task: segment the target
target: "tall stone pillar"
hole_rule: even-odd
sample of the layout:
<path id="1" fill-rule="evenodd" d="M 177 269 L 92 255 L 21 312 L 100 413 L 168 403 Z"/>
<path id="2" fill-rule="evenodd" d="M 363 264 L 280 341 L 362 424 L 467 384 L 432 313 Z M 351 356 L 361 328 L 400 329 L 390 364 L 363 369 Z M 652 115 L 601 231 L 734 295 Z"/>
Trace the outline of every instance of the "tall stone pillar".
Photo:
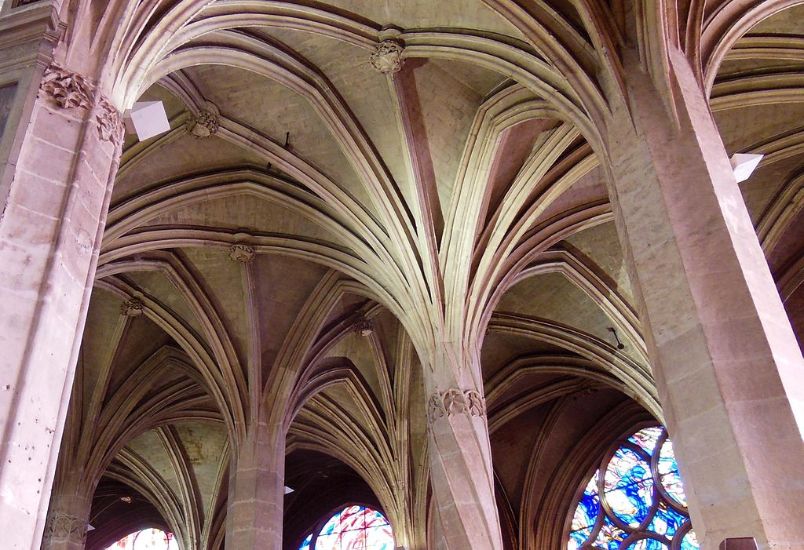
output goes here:
<path id="1" fill-rule="evenodd" d="M 230 473 L 229 499 L 227 513 L 226 550 L 282 550 L 284 499 L 285 435 L 283 430 L 269 427 L 265 422 L 251 427 L 245 440 L 240 445 L 232 461 Z"/>
<path id="2" fill-rule="evenodd" d="M 447 549 L 475 549 L 502 550 L 502 539 L 494 491 L 493 472 L 485 402 L 482 385 L 467 381 L 473 378 L 470 373 L 476 365 L 462 365 L 452 359 L 457 356 L 446 350 L 431 367 L 424 366 L 426 382 L 430 396 L 427 405 L 431 483 L 440 521 L 442 541 L 437 542 Z M 463 380 L 463 382 L 452 382 L 448 380 Z"/>
<path id="3" fill-rule="evenodd" d="M 684 55 L 672 50 L 669 69 L 676 84 L 670 109 L 636 62 L 626 63 L 627 104 L 621 103 L 608 127 L 607 146 L 614 181 L 609 185 L 620 236 L 627 251 L 662 406 L 684 478 L 694 527 L 705 549 L 714 549 L 727 537 L 756 537 L 760 548 L 804 548 L 804 447 L 802 443 L 802 406 L 804 402 L 804 364 L 705 97 Z"/>
<path id="4" fill-rule="evenodd" d="M 46 68 L 34 61 L 27 66 L 14 68 L 19 79 L 12 95 L 14 121 L 6 125 L 1 143 L 0 220 L 0 413 L 2 436 L 0 455 L 0 527 L 3 549 L 38 549 L 40 545 L 85 316 L 123 135 L 120 116 L 88 78 L 52 64 Z M 56 517 L 54 525 L 60 528 L 67 522 Z M 69 532 L 81 531 L 76 525 L 70 524 Z"/>
<path id="5" fill-rule="evenodd" d="M 42 550 L 84 550 L 86 541 L 87 529 L 91 507 L 91 497 L 86 497 L 77 492 L 64 492 L 64 494 L 55 495 L 50 504 L 41 545 Z"/>

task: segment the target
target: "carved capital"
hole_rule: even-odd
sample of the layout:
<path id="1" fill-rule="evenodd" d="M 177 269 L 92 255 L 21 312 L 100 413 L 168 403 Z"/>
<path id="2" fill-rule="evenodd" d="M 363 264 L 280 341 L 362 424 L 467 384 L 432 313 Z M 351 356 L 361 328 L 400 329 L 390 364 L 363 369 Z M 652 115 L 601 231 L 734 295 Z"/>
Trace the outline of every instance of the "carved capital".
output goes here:
<path id="1" fill-rule="evenodd" d="M 188 121 L 186 128 L 189 133 L 197 138 L 206 138 L 215 134 L 219 128 L 219 124 L 218 113 L 205 109 L 200 111 L 198 115 Z"/>
<path id="2" fill-rule="evenodd" d="M 370 57 L 370 64 L 379 72 L 385 74 L 393 74 L 401 70 L 404 61 L 402 57 L 403 48 L 401 44 L 395 40 L 387 39 L 379 43 Z"/>
<path id="3" fill-rule="evenodd" d="M 142 315 L 144 311 L 144 305 L 142 301 L 138 298 L 130 298 L 122 303 L 120 309 L 121 315 L 129 317 L 137 317 Z"/>
<path id="4" fill-rule="evenodd" d="M 432 395 L 429 401 L 428 408 L 428 419 L 431 424 L 440 418 L 463 414 L 473 417 L 486 416 L 486 409 L 485 400 L 479 392 L 475 390 L 462 390 L 455 388 L 451 388 L 443 392 L 437 392 Z"/>
<path id="5" fill-rule="evenodd" d="M 106 141 L 110 141 L 117 146 L 121 146 L 122 144 L 125 132 L 123 120 L 117 109 L 105 98 L 101 98 L 98 103 L 96 111 L 96 121 L 100 139 Z"/>
<path id="6" fill-rule="evenodd" d="M 52 102 L 62 108 L 67 109 L 81 108 L 90 109 L 93 103 L 94 87 L 86 78 L 81 75 L 51 64 L 45 71 L 39 90 Z"/>
<path id="7" fill-rule="evenodd" d="M 243 244 L 233 244 L 230 248 L 229 255 L 231 260 L 244 264 L 250 262 L 253 258 L 255 254 L 255 251 L 253 247 Z"/>
<path id="8" fill-rule="evenodd" d="M 47 541 L 56 539 L 61 540 L 65 539 L 79 541 L 83 542 L 86 536 L 87 522 L 77 517 L 67 514 L 58 512 L 48 516 L 46 523 L 43 537 Z"/>

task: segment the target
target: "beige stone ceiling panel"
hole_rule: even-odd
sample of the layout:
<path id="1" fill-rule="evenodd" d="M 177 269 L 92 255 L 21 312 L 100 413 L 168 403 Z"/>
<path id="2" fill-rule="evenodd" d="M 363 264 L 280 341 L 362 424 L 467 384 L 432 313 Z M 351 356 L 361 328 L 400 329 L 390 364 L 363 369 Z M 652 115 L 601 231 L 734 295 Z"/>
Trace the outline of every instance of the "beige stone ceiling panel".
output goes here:
<path id="1" fill-rule="evenodd" d="M 804 120 L 804 96 L 800 102 L 782 105 L 764 105 L 719 112 L 715 112 L 715 118 L 726 148 L 728 152 L 738 152 L 780 134 L 801 128 L 804 124 L 800 121 Z"/>
<path id="2" fill-rule="evenodd" d="M 193 173 L 237 166 L 257 166 L 263 168 L 268 164 L 262 158 L 233 144 L 214 136 L 206 139 L 199 139 L 187 134 L 183 127 L 175 126 L 176 136 L 167 143 L 160 144 L 157 152 L 148 153 L 142 160 L 135 161 L 135 166 L 128 170 L 123 163 L 124 172 L 115 183 L 112 203 L 116 204 L 152 186 L 158 182 L 166 181 Z M 152 138 L 149 142 L 161 138 Z"/>
<path id="3" fill-rule="evenodd" d="M 181 489 L 176 472 L 171 463 L 170 458 L 165 449 L 164 444 L 155 430 L 149 430 L 132 439 L 128 444 L 127 448 L 143 460 L 148 466 L 154 470 L 157 474 L 170 488 L 175 494 L 179 494 Z"/>
<path id="4" fill-rule="evenodd" d="M 346 358 L 353 363 L 365 380 L 369 387 L 375 395 L 380 395 L 381 389 L 381 381 L 378 379 L 380 374 L 377 370 L 383 367 L 376 363 L 373 350 L 369 339 L 354 332 L 343 338 L 327 352 L 329 357 L 342 357 Z"/>
<path id="5" fill-rule="evenodd" d="M 167 334 L 143 315 L 131 319 L 130 324 L 125 340 L 121 344 L 112 369 L 107 395 L 111 395 L 126 378 L 150 356 L 162 347 L 173 343 Z"/>
<path id="6" fill-rule="evenodd" d="M 223 248 L 199 247 L 187 247 L 182 249 L 182 254 L 194 269 L 204 288 L 214 297 L 225 326 L 237 349 L 242 361 L 247 357 L 248 336 L 250 330 L 242 268 L 240 263 L 231 260 L 228 250 Z"/>
<path id="7" fill-rule="evenodd" d="M 259 345 L 261 350 L 261 360 L 264 370 L 270 369 L 274 366 L 274 362 L 283 345 L 301 310 L 327 271 L 323 268 L 313 263 L 293 258 L 260 255 L 255 260 L 255 277 L 259 285 L 255 307 L 260 317 Z"/>
<path id="8" fill-rule="evenodd" d="M 464 150 L 468 134 L 483 98 L 476 90 L 466 85 L 465 80 L 459 76 L 462 64 L 443 64 L 424 62 L 414 69 L 415 80 L 422 112 L 426 136 L 426 142 L 432 159 L 442 211 L 446 218 L 458 169 Z"/>
<path id="9" fill-rule="evenodd" d="M 107 363 L 113 360 L 119 340 L 115 337 L 121 320 L 119 298 L 104 290 L 95 288 L 93 292 L 88 312 L 83 342 L 79 358 L 84 385 L 84 391 L 90 395 L 96 384 L 101 371 Z"/>
<path id="10" fill-rule="evenodd" d="M 616 290 L 627 298 L 629 302 L 633 302 L 632 290 L 626 265 L 616 232 L 616 228 L 613 222 L 609 222 L 579 232 L 569 237 L 566 241 L 591 260 L 596 266 L 600 267 L 613 283 Z"/>
<path id="11" fill-rule="evenodd" d="M 222 65 L 206 65 L 186 69 L 207 99 L 217 105 L 222 114 L 255 129 L 280 144 L 285 144 L 286 133 L 290 133 L 289 143 L 291 151 L 300 156 L 358 199 L 365 206 L 370 206 L 370 202 L 347 158 L 322 119 L 305 98 L 281 84 L 250 72 Z"/>
<path id="12" fill-rule="evenodd" d="M 202 508 L 206 513 L 214 504 L 214 500 L 217 499 L 222 472 L 225 478 L 225 460 L 227 456 L 227 435 L 222 425 L 197 422 L 178 422 L 175 427 L 188 462 L 192 468 L 193 477 L 198 489 L 199 495 L 203 504 Z"/>
<path id="13" fill-rule="evenodd" d="M 583 291 L 561 274 L 554 273 L 536 276 L 525 280 L 512 287 L 497 306 L 497 311 L 521 314 L 533 317 L 547 319 L 579 329 L 596 338 L 612 346 L 616 345 L 615 340 L 608 328 L 616 326 L 613 320 L 605 314 L 595 302 Z M 621 332 L 618 336 L 626 347 L 625 351 L 635 359 L 639 356 L 634 349 L 634 344 L 627 340 Z"/>
<path id="14" fill-rule="evenodd" d="M 520 36 L 517 30 L 479 0 L 448 0 L 435 3 L 431 0 L 406 0 L 402 2 L 391 0 L 337 0 L 328 3 L 333 6 L 343 9 L 382 25 L 394 25 L 406 28 L 418 28 L 450 26 L 476 29 L 510 35 Z"/>
<path id="15" fill-rule="evenodd" d="M 522 355 L 535 355 L 568 354 L 566 350 L 554 345 L 517 335 L 508 334 L 500 332 L 491 332 L 486 336 L 482 352 L 481 361 L 483 368 L 484 379 L 488 380 L 492 377 L 501 369 Z"/>
<path id="16" fill-rule="evenodd" d="M 125 278 L 130 281 L 145 294 L 157 300 L 173 314 L 177 316 L 198 334 L 202 334 L 202 329 L 198 319 L 187 302 L 170 280 L 166 278 L 164 273 L 157 271 L 138 271 L 125 274 Z"/>
<path id="17" fill-rule="evenodd" d="M 252 195 L 244 193 L 205 201 L 169 210 L 148 220 L 147 227 L 171 226 L 198 226 L 225 229 L 233 233 L 274 233 L 304 237 L 324 242 L 337 242 L 337 236 L 294 210 L 278 203 L 257 199 Z"/>

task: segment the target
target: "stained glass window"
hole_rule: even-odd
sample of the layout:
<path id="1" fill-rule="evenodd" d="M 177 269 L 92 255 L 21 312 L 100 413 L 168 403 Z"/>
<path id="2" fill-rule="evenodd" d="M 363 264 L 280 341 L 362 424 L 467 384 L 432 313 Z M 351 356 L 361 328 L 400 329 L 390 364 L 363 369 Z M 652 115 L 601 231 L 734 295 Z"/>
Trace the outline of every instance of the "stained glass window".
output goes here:
<path id="1" fill-rule="evenodd" d="M 346 508 L 333 515 L 316 534 L 310 534 L 303 541 L 299 550 L 393 550 L 395 546 L 391 527 L 386 518 L 378 511 L 363 506 L 355 505 Z"/>
<path id="2" fill-rule="evenodd" d="M 643 429 L 618 442 L 586 485 L 573 515 L 567 548 L 571 550 L 603 549 L 608 550 L 699 550 L 699 545 L 691 526 L 686 499 L 670 439 L 662 426 L 656 426 Z"/>
<path id="3" fill-rule="evenodd" d="M 111 545 L 105 550 L 178 550 L 178 545 L 173 534 L 156 529 L 145 529 L 128 535 Z"/>

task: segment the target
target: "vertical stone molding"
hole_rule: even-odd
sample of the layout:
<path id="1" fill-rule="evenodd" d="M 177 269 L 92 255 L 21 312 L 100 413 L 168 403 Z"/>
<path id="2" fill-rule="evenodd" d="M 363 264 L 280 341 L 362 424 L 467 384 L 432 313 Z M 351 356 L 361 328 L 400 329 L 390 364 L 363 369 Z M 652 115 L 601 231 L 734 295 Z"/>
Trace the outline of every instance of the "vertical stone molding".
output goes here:
<path id="1" fill-rule="evenodd" d="M 245 440 L 240 445 L 230 467 L 230 480 L 228 506 L 226 520 L 226 550 L 282 550 L 284 498 L 285 432 L 277 427 L 271 428 L 264 424 L 251 427 Z"/>
<path id="2" fill-rule="evenodd" d="M 32 66 L 28 80 L 33 82 L 35 98 L 18 127 L 26 129 L 16 133 L 2 179 L 11 183 L 0 225 L 0 381 L 0 431 L 0 531 L 3 535 L 2 546 L 10 548 L 38 548 L 45 528 L 45 520 L 78 351 L 121 144 L 119 119 L 113 106 L 95 102 L 98 95 L 90 79 L 54 65 L 44 71 Z M 53 516 L 50 533 L 72 532 L 74 525 L 66 517 Z"/>
<path id="3" fill-rule="evenodd" d="M 668 114 L 665 101 L 634 59 L 626 67 L 628 100 L 616 106 L 615 117 L 608 126 L 607 146 L 613 177 L 610 190 L 619 233 L 627 253 L 655 377 L 666 421 L 686 484 L 694 528 L 704 548 L 712 548 L 728 537 L 756 537 L 759 548 L 804 548 L 804 484 L 790 480 L 804 480 L 804 448 L 796 412 L 804 402 L 804 363 L 707 103 L 707 99 L 682 53 L 671 51 L 670 66 L 678 86 L 673 99 L 676 112 Z"/>

